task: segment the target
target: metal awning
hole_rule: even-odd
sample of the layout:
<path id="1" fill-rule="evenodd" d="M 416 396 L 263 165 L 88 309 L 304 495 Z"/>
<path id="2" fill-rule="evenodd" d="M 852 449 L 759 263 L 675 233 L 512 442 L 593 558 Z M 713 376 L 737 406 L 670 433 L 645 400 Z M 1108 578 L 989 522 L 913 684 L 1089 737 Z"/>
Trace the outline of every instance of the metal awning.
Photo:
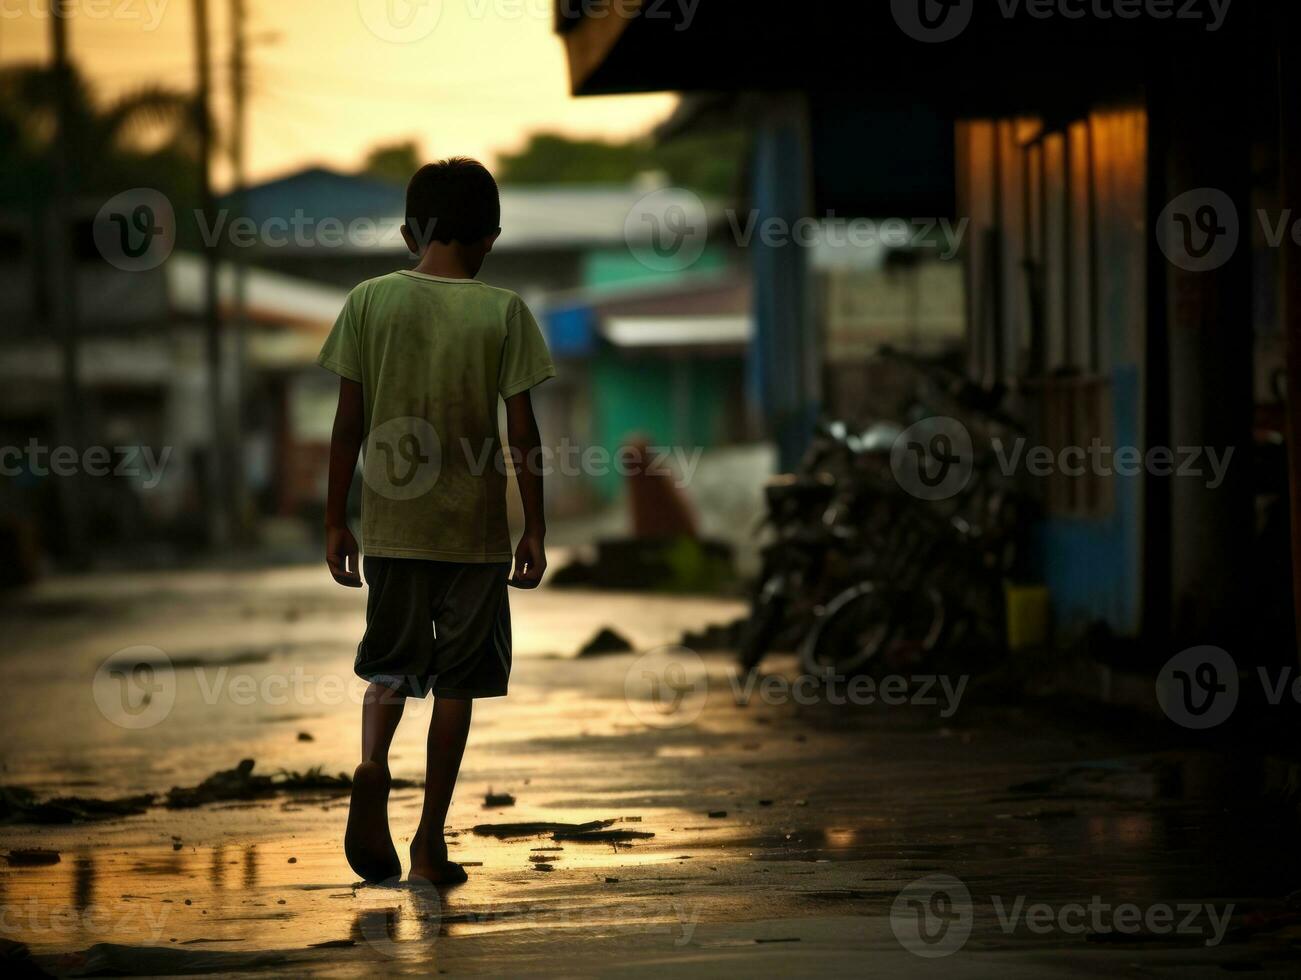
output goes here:
<path id="1" fill-rule="evenodd" d="M 691 316 L 615 316 L 604 319 L 599 328 L 600 334 L 614 346 L 625 348 L 686 347 L 743 348 L 749 344 L 753 331 L 753 318 L 749 315 Z"/>
<path id="2" fill-rule="evenodd" d="M 245 269 L 246 308 L 249 319 L 254 322 L 287 327 L 299 326 L 323 338 L 333 324 L 346 300 L 347 290 L 255 267 Z M 169 300 L 173 312 L 197 318 L 204 310 L 205 261 L 201 255 L 176 251 L 164 265 Z M 232 263 L 222 262 L 218 269 L 218 296 L 221 307 L 229 312 L 235 300 L 236 268 Z"/>
<path id="3" fill-rule="evenodd" d="M 1251 16 L 1247 4 L 1223 5 L 1223 22 L 1211 33 L 1204 21 L 1119 14 L 1107 17 L 1042 16 L 1042 5 L 965 0 L 927 10 L 961 27 L 955 36 L 938 42 L 899 20 L 931 1 L 799 4 L 769 0 L 711 0 L 707 3 L 635 0 L 596 4 L 557 0 L 557 30 L 566 48 L 573 94 L 588 95 L 653 91 L 730 92 L 789 90 L 854 92 L 877 107 L 924 104 L 952 112 L 1033 111 L 1076 99 L 1132 96 L 1162 61 L 1152 55 L 1175 45 L 1221 43 Z"/>

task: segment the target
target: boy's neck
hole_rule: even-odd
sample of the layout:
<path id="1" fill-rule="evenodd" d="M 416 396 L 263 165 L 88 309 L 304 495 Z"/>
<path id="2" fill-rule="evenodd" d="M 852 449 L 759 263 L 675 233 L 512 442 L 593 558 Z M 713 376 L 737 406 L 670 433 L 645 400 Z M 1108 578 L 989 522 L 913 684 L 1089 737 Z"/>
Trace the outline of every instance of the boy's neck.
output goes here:
<path id="1" fill-rule="evenodd" d="M 444 245 L 440 243 L 434 243 L 426 249 L 414 271 L 424 274 L 442 278 L 463 279 L 472 279 L 477 270 L 471 268 L 461 249 L 453 245 Z"/>

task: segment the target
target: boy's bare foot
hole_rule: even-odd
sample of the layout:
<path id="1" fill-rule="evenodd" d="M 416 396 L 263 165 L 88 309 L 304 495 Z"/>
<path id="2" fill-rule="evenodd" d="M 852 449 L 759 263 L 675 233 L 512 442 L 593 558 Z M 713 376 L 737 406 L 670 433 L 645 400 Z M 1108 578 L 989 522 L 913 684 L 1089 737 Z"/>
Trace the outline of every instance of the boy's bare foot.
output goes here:
<path id="1" fill-rule="evenodd" d="M 368 761 L 358 766 L 354 774 L 345 840 L 345 854 L 352 870 L 368 882 L 374 883 L 401 878 L 401 865 L 388 828 L 387 804 L 391 780 L 387 768 L 378 762 Z"/>
<path id="2" fill-rule="evenodd" d="M 449 860 L 447 848 L 441 833 L 436 840 L 428 838 L 423 831 L 418 830 L 412 840 L 410 851 L 412 861 L 408 879 L 416 884 L 453 885 L 467 881 L 467 875 L 462 866 Z"/>

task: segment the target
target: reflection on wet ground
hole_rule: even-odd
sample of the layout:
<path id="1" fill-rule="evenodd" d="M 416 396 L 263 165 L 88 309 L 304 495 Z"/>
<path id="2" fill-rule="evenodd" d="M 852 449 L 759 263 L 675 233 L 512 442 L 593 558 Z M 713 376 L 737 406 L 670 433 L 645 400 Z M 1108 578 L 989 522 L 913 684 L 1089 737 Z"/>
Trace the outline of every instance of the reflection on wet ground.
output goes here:
<path id="1" fill-rule="evenodd" d="M 726 657 L 707 657 L 708 696 L 684 717 L 649 715 L 629 677 L 645 668 L 635 655 L 567 659 L 599 626 L 614 624 L 642 649 L 673 642 L 683 630 L 735 615 L 736 606 L 716 601 L 543 592 L 513 597 L 518 653 L 510 698 L 481 704 L 449 825 L 452 857 L 469 865 L 471 881 L 442 895 L 403 887 L 359 887 L 339 851 L 347 799 L 331 792 L 293 793 L 78 825 L 5 827 L 4 847 L 57 849 L 59 864 L 0 868 L 3 938 L 24 942 L 60 972 L 282 971 L 330 974 L 458 972 L 588 975 L 659 970 L 707 974 L 738 967 L 794 975 L 862 971 L 909 975 L 929 968 L 900 938 L 891 916 L 904 886 L 918 879 L 952 875 L 971 893 L 971 936 L 942 966 L 956 975 L 1197 972 L 1236 969 L 1291 975 L 1300 917 L 1287 904 L 1301 879 L 1291 817 L 1260 798 L 1261 773 L 1241 760 L 1187 751 L 1163 733 L 967 703 L 945 718 L 934 707 L 789 703 L 756 697 L 738 706 Z M 4 718 L 6 781 L 45 795 L 163 793 L 252 757 L 259 771 L 350 771 L 358 751 L 351 660 L 363 598 L 322 584 L 315 569 L 169 577 L 163 601 L 146 580 L 73 587 L 57 583 L 25 609 L 4 669 L 25 695 Z M 1002 910 L 1020 900 L 1061 910 L 1096 899 L 1111 906 L 1208 906 L 1229 916 L 1222 941 L 1208 948 L 1206 925 L 1188 933 L 1040 930 L 1025 918 L 1006 926 Z M 91 689 L 97 666 L 116 648 L 156 646 L 176 662 L 172 708 L 152 727 L 132 730 L 105 718 Z M 420 779 L 426 705 L 412 705 L 394 746 L 394 775 Z M 575 840 L 551 833 L 499 834 L 495 824 L 588 823 L 641 835 L 628 840 Z M 395 789 L 390 808 L 400 853 L 415 826 L 421 792 Z M 514 795 L 513 807 L 485 807 L 489 789 Z"/>

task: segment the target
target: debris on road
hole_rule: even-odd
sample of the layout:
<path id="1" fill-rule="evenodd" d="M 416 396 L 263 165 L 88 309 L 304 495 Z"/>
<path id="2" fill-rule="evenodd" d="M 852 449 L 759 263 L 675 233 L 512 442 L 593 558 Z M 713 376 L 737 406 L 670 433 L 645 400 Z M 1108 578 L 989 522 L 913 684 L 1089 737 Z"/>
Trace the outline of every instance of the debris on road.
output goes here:
<path id="1" fill-rule="evenodd" d="M 331 776 L 318 766 L 303 772 L 283 772 L 273 775 L 257 775 L 253 773 L 255 759 L 244 759 L 234 769 L 218 771 L 194 787 L 173 787 L 166 795 L 165 806 L 171 809 L 188 809 L 215 802 L 241 801 L 271 797 L 282 793 L 303 792 L 323 792 L 342 795 L 350 791 L 352 783 L 351 777 L 343 773 Z M 390 784 L 393 789 L 413 788 L 420 785 L 410 780 L 394 778 Z"/>
<path id="2" fill-rule="evenodd" d="M 58 864 L 61 859 L 59 852 L 40 848 L 13 849 L 5 855 L 10 866 L 40 866 Z"/>
<path id="3" fill-rule="evenodd" d="M 679 642 L 681 646 L 698 651 L 722 651 L 735 649 L 738 643 L 742 627 L 747 620 L 743 617 L 727 623 L 717 623 L 711 624 L 698 631 L 689 630 L 683 633 Z"/>
<path id="4" fill-rule="evenodd" d="M 635 648 L 628 640 L 610 627 L 602 627 L 578 652 L 577 657 L 586 657 L 631 652 Z"/>
<path id="5" fill-rule="evenodd" d="M 580 843 L 617 843 L 635 840 L 654 838 L 655 834 L 651 832 L 620 830 L 579 830 L 575 831 L 559 831 L 552 834 L 553 840 L 569 841 Z"/>
<path id="6" fill-rule="evenodd" d="M 490 836 L 501 840 L 548 836 L 555 841 L 570 841 L 578 843 L 617 843 L 654 837 L 654 833 L 643 831 L 619 830 L 608 830 L 617 820 L 609 819 L 578 824 L 550 822 L 532 822 L 476 825 L 472 830 L 477 836 Z"/>
<path id="7" fill-rule="evenodd" d="M 475 825 L 471 831 L 478 836 L 488 836 L 503 840 L 545 836 L 559 833 L 579 833 L 598 830 L 612 825 L 615 820 L 604 820 L 578 824 L 555 822 L 530 822 Z"/>
<path id="8" fill-rule="evenodd" d="M 514 796 L 508 793 L 496 793 L 490 788 L 485 795 L 484 806 L 486 808 L 515 806 L 516 801 Z"/>
<path id="9" fill-rule="evenodd" d="M 0 823 L 68 824 L 110 819 L 141 814 L 154 803 L 154 795 L 148 794 L 112 799 L 67 796 L 54 798 L 43 802 L 38 801 L 34 792 L 24 787 L 2 787 L 0 791 Z"/>

